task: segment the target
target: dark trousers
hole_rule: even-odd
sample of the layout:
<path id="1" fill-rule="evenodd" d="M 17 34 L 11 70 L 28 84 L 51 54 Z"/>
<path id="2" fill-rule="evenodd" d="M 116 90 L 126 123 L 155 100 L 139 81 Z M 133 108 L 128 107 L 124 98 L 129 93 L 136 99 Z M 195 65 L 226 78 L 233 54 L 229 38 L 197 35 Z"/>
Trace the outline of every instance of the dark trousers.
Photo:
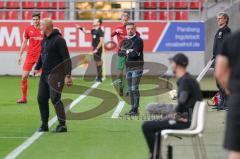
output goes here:
<path id="1" fill-rule="evenodd" d="M 65 125 L 65 122 L 66 118 L 65 113 L 64 106 L 61 100 L 61 93 L 64 83 L 64 78 L 60 78 L 56 81 L 54 83 L 56 82 L 56 87 L 60 88 L 58 89 L 54 89 L 55 86 L 51 85 L 50 87 L 49 82 L 48 76 L 49 78 L 49 76 L 43 73 L 40 78 L 39 84 L 38 97 L 38 101 L 40 112 L 42 123 L 45 125 L 47 125 L 49 117 L 49 98 L 54 106 L 55 110 L 55 111 L 57 115 L 59 123 L 63 125 Z M 53 83 L 52 81 L 51 83 Z"/>
<path id="2" fill-rule="evenodd" d="M 217 82 L 219 81 L 216 81 L 217 88 L 219 89 L 220 102 L 218 104 L 218 108 L 224 108 L 225 107 L 226 95 L 224 88 Z"/>
<path id="3" fill-rule="evenodd" d="M 190 127 L 190 123 L 172 123 L 168 121 L 170 120 L 155 120 L 153 121 L 147 121 L 143 123 L 142 128 L 144 136 L 146 140 L 147 144 L 149 148 L 150 153 L 153 155 L 154 150 L 154 146 L 156 146 L 156 154 L 157 158 L 159 158 L 161 145 L 161 131 L 165 129 L 185 129 Z M 157 136 L 158 140 L 155 140 Z"/>
<path id="4" fill-rule="evenodd" d="M 142 76 L 143 71 L 141 70 L 130 70 L 132 71 L 127 71 L 127 74 L 126 74 L 128 86 L 130 96 L 131 100 L 132 111 L 138 111 L 139 103 L 140 94 L 139 90 L 139 86 L 140 80 Z"/>

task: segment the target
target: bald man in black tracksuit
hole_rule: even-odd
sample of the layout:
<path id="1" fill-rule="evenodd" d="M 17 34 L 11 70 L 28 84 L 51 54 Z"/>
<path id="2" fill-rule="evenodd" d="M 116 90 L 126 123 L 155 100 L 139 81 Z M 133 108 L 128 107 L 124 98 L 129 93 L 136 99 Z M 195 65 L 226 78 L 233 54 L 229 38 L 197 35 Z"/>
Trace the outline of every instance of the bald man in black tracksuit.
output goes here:
<path id="1" fill-rule="evenodd" d="M 58 118 L 59 124 L 56 129 L 56 132 L 67 132 L 65 111 L 63 104 L 61 100 L 61 95 L 64 84 L 65 79 L 68 86 L 72 85 L 71 74 L 71 63 L 69 54 L 67 46 L 65 41 L 57 29 L 53 29 L 53 25 L 51 20 L 47 19 L 41 22 L 41 26 L 45 36 L 42 42 L 42 49 L 40 57 L 37 64 L 35 68 L 35 72 L 40 69 L 42 69 L 42 72 L 39 83 L 38 97 L 38 101 L 41 117 L 42 124 L 40 128 L 39 127 L 39 132 L 43 132 L 48 131 L 49 107 L 49 99 L 50 99 L 55 109 Z"/>

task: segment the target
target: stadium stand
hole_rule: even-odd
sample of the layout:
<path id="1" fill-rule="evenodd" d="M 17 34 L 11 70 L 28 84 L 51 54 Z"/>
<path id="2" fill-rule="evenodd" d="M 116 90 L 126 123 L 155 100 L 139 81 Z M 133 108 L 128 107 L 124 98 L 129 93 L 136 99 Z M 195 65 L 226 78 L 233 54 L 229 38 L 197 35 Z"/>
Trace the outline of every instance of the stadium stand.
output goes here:
<path id="1" fill-rule="evenodd" d="M 162 20 L 173 20 L 174 19 L 173 16 L 173 12 L 171 11 L 160 11 L 159 15 L 159 19 Z"/>
<path id="2" fill-rule="evenodd" d="M 6 6 L 7 9 L 18 9 L 20 6 L 18 1 L 7 1 Z"/>
<path id="3" fill-rule="evenodd" d="M 16 11 L 7 11 L 5 17 L 6 20 L 16 20 L 20 17 L 18 17 L 18 12 Z"/>
<path id="4" fill-rule="evenodd" d="M 22 19 L 25 20 L 31 20 L 32 18 L 32 13 L 34 12 L 30 11 L 23 11 L 22 14 Z"/>
<path id="5" fill-rule="evenodd" d="M 4 0 L 0 0 L 0 8 L 2 8 L 0 19 L 10 20 L 14 20 L 18 19 L 27 20 L 31 19 L 31 15 L 35 10 L 40 11 L 43 18 L 50 17 L 55 20 L 67 20 L 69 16 L 71 10 L 69 6 L 70 1 L 56 0 L 49 1 L 45 0 L 7 0 L 9 1 Z M 138 3 L 139 8 L 135 8 L 135 11 L 139 13 L 139 20 L 187 20 L 191 17 L 189 14 L 200 12 L 203 8 L 203 4 L 204 0 L 140 0 L 142 1 L 134 0 L 129 0 L 129 3 L 134 4 Z M 94 16 L 94 13 L 100 13 L 96 10 L 101 9 L 101 8 L 95 6 L 95 8 L 91 5 L 92 3 L 91 1 L 87 2 L 81 1 L 73 1 L 75 4 L 75 14 L 74 19 L 79 18 L 88 19 L 92 19 Z M 110 4 L 109 11 L 112 12 L 117 12 L 113 10 L 117 5 L 119 13 L 127 10 L 121 7 L 121 3 L 116 2 L 107 0 L 101 3 L 108 3 Z M 77 15 L 83 13 L 87 13 L 92 14 L 91 16 L 87 15 Z M 79 4 L 82 7 L 78 8 Z M 107 16 L 102 15 L 103 18 Z M 95 15 L 95 16 L 99 16 L 99 14 Z"/>
<path id="6" fill-rule="evenodd" d="M 50 6 L 50 2 L 44 1 L 38 1 L 37 4 L 37 8 L 40 9 L 46 9 L 50 8 L 51 4 Z"/>
<path id="7" fill-rule="evenodd" d="M 0 9 L 3 9 L 4 7 L 4 2 L 2 1 L 0 1 Z"/>
<path id="8" fill-rule="evenodd" d="M 32 9 L 36 6 L 35 5 L 34 1 L 23 1 L 22 4 L 22 8 L 25 9 Z"/>
<path id="9" fill-rule="evenodd" d="M 66 7 L 66 3 L 63 1 L 59 1 L 57 2 L 53 2 L 52 4 L 52 8 L 55 9 L 59 8 L 60 9 L 65 9 Z"/>

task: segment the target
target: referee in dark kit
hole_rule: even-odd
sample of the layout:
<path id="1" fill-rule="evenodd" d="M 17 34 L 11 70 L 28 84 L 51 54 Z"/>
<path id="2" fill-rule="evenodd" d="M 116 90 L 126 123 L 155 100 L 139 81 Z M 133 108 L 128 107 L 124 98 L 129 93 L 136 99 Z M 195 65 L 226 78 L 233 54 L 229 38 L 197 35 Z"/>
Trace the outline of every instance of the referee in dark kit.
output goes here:
<path id="1" fill-rule="evenodd" d="M 142 77 L 143 71 L 144 62 L 143 49 L 144 48 L 143 41 L 140 37 L 140 36 L 136 34 L 136 27 L 134 23 L 130 23 L 125 24 L 127 32 L 127 39 L 126 39 L 120 44 L 120 48 L 118 54 L 120 56 L 126 56 L 126 75 L 128 86 L 130 96 L 131 106 L 131 110 L 125 115 L 131 115 L 133 116 L 138 115 L 138 111 L 140 98 L 139 85 L 141 77 Z M 122 45 L 125 44 L 124 46 Z"/>
<path id="2" fill-rule="evenodd" d="M 42 124 L 40 128 L 39 127 L 39 132 L 43 132 L 48 131 L 49 107 L 49 99 L 50 99 L 55 109 L 58 118 L 59 124 L 55 131 L 58 132 L 67 132 L 66 121 L 64 106 L 61 100 L 61 92 L 63 88 L 64 84 L 64 80 L 66 80 L 67 87 L 72 85 L 71 72 L 71 63 L 69 54 L 67 46 L 65 41 L 62 37 L 60 33 L 57 29 L 53 29 L 53 23 L 51 19 L 45 19 L 41 21 L 40 27 L 44 34 L 44 38 L 41 44 L 42 48 L 41 54 L 37 64 L 35 68 L 34 74 L 36 74 L 40 68 L 42 68 L 42 72 L 39 83 L 38 98 L 38 102 L 41 116 Z M 63 64 L 64 70 L 60 72 L 55 72 L 54 75 L 58 77 L 53 80 L 50 80 L 53 75 L 54 70 L 59 67 L 60 64 Z M 57 85 L 57 87 L 53 86 Z"/>
<path id="3" fill-rule="evenodd" d="M 227 103 L 228 107 L 226 126 L 225 135 L 224 148 L 228 149 L 230 151 L 228 159 L 240 159 L 240 47 L 239 43 L 240 39 L 240 31 L 238 31 L 226 39 L 224 43 L 220 53 L 216 58 L 215 71 L 215 75 L 220 84 L 221 84 L 228 95 Z"/>
<path id="4" fill-rule="evenodd" d="M 216 34 L 215 35 L 213 47 L 213 60 L 221 51 L 221 50 L 223 43 L 224 39 L 231 34 L 231 30 L 228 26 L 229 20 L 229 15 L 223 12 L 219 12 L 217 16 L 217 23 L 219 27 L 219 28 Z M 224 90 L 222 86 L 216 81 L 217 86 L 219 90 L 220 101 L 217 106 L 212 109 L 214 109 L 221 110 L 226 109 L 225 98 L 226 100 L 226 95 Z"/>
<path id="5" fill-rule="evenodd" d="M 96 19 L 94 20 L 93 21 L 93 29 L 89 30 L 86 30 L 82 27 L 78 25 L 76 25 L 77 28 L 81 30 L 86 34 L 91 34 L 92 36 L 92 45 L 94 58 L 97 70 L 97 76 L 96 81 L 98 82 L 102 82 L 102 57 L 103 47 L 104 33 L 101 27 L 102 23 L 102 20 L 100 19 Z"/>

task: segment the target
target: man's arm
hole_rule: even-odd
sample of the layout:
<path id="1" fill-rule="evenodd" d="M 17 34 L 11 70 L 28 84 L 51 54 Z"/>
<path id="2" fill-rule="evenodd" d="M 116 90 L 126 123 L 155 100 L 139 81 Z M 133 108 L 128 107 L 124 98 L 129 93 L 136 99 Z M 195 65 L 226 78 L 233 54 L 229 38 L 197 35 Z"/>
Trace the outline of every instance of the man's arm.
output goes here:
<path id="1" fill-rule="evenodd" d="M 115 37 L 113 36 L 117 35 L 117 33 L 115 29 L 111 34 L 111 37 Z"/>
<path id="2" fill-rule="evenodd" d="M 111 37 L 114 37 L 116 35 L 122 36 L 120 34 L 123 32 L 122 29 L 121 29 L 117 27 L 113 29 L 115 30 L 111 33 Z"/>
<path id="3" fill-rule="evenodd" d="M 133 44 L 133 49 L 130 49 L 126 51 L 129 57 L 133 59 L 135 59 L 139 57 L 143 51 L 144 43 L 143 45 L 143 41 L 144 40 L 140 39 L 138 41 Z"/>
<path id="4" fill-rule="evenodd" d="M 71 61 L 68 49 L 66 43 L 66 42 L 63 38 L 59 38 L 57 42 L 57 49 L 64 62 L 64 66 L 66 75 L 71 75 L 71 69 L 72 69 L 71 65 Z"/>
<path id="5" fill-rule="evenodd" d="M 178 87 L 178 93 L 179 91 L 178 98 L 178 105 L 176 111 L 182 113 L 183 113 L 186 107 L 186 104 L 189 98 L 191 91 L 190 93 L 191 89 L 189 87 L 188 83 L 190 83 L 186 80 L 182 81 L 181 81 L 180 85 Z"/>
<path id="6" fill-rule="evenodd" d="M 101 48 L 103 44 L 103 39 L 105 38 L 101 37 L 100 36 L 100 40 L 96 49 L 97 50 Z"/>
<path id="7" fill-rule="evenodd" d="M 35 67 L 35 70 L 38 70 L 42 68 L 42 65 L 41 54 L 40 55 L 38 61 Z"/>
<path id="8" fill-rule="evenodd" d="M 86 30 L 82 27 L 80 25 L 76 25 L 76 28 L 81 30 L 83 33 L 87 34 L 91 34 L 91 30 Z"/>
<path id="9" fill-rule="evenodd" d="M 66 43 L 66 42 L 63 38 L 59 38 L 56 44 L 57 48 L 58 51 L 63 60 L 64 64 L 64 71 L 66 72 L 64 72 L 66 76 L 66 83 L 68 87 L 72 86 L 73 82 L 72 83 L 71 72 L 72 68 L 71 63 L 72 65 L 68 49 Z"/>
<path id="10" fill-rule="evenodd" d="M 25 38 L 21 45 L 20 50 L 20 54 L 18 62 L 19 66 L 21 63 L 23 52 L 25 49 L 27 45 L 28 39 Z"/>
<path id="11" fill-rule="evenodd" d="M 230 74 L 230 70 L 228 58 L 226 56 L 222 55 L 218 55 L 216 59 L 215 66 L 215 76 L 218 81 L 227 93 L 229 93 L 228 86 Z"/>
<path id="12" fill-rule="evenodd" d="M 215 52 L 214 56 L 216 59 L 216 57 L 219 53 L 220 55 L 223 47 L 223 45 L 224 41 L 228 38 L 231 33 L 231 30 L 225 30 L 221 33 L 223 34 L 221 39 L 219 40 L 218 41 L 217 46 L 215 46 L 216 48 L 215 47 Z"/>

